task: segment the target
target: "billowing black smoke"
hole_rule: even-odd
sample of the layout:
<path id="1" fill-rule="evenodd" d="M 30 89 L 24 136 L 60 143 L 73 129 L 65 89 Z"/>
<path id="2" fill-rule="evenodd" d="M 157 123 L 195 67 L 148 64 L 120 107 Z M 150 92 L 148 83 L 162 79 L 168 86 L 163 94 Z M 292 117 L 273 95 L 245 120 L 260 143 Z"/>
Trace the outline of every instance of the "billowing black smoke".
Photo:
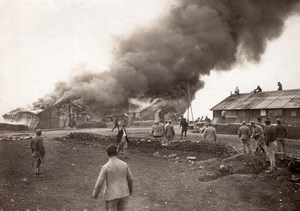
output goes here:
<path id="1" fill-rule="evenodd" d="M 127 102 L 128 98 L 134 97 L 163 98 L 169 100 L 180 100 L 182 106 L 186 108 L 188 104 L 188 86 L 193 100 L 197 90 L 201 89 L 205 85 L 200 76 L 209 74 L 211 70 L 229 70 L 242 59 L 243 60 L 258 62 L 262 54 L 265 50 L 267 41 L 279 37 L 283 29 L 284 21 L 291 15 L 296 12 L 294 9 L 300 0 L 179 0 L 159 22 L 153 28 L 139 29 L 129 37 L 121 41 L 113 63 L 108 72 L 98 74 L 84 73 L 75 77 L 68 83 L 62 83 L 58 85 L 54 93 L 50 94 L 47 99 L 54 101 L 64 98 L 77 99 L 81 102 L 93 108 L 103 108 L 119 106 Z"/>

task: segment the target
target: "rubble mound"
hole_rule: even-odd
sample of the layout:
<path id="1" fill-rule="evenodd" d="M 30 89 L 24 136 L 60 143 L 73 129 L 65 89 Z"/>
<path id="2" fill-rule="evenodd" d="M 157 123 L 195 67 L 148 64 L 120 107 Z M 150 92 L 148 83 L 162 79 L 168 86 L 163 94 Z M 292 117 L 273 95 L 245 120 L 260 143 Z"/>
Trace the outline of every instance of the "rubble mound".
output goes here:
<path id="1" fill-rule="evenodd" d="M 229 145 L 222 143 L 206 141 L 200 141 L 194 142 L 186 140 L 176 140 L 169 142 L 165 142 L 158 140 L 149 138 L 147 139 L 132 137 L 130 137 L 128 141 L 129 147 L 138 147 L 145 148 L 160 149 L 177 150 L 190 151 L 208 153 L 223 157 L 227 157 L 238 153 L 234 148 Z M 85 133 L 71 132 L 66 138 L 76 138 L 84 140 L 89 140 L 98 141 L 104 144 L 116 143 L 116 137 L 114 136 L 96 135 L 98 134 Z"/>
<path id="2" fill-rule="evenodd" d="M 198 162 L 200 166 L 199 175 L 199 181 L 207 181 L 214 180 L 220 177 L 232 174 L 259 174 L 263 172 L 269 167 L 269 163 L 265 154 L 261 153 L 257 153 L 253 154 L 238 154 L 228 157 L 224 159 L 219 159 L 215 158 L 204 161 Z M 282 168 L 286 169 L 291 173 L 296 174 L 300 174 L 300 159 L 281 154 L 276 154 L 276 166 Z"/>
<path id="3" fill-rule="evenodd" d="M 0 123 L 0 131 L 24 131 L 29 130 L 28 126 L 27 125 L 17 124 L 16 124 Z"/>
<path id="4" fill-rule="evenodd" d="M 107 128 L 107 124 L 106 126 L 105 122 L 83 122 L 85 123 L 81 123 L 76 126 L 76 128 Z"/>
<path id="5" fill-rule="evenodd" d="M 220 169 L 221 173 L 223 170 L 223 172 L 228 171 L 228 173 L 235 174 L 256 174 L 260 173 L 265 169 L 266 169 L 268 165 L 265 154 L 261 153 L 256 153 L 258 154 L 238 154 L 227 158 L 222 161 L 222 163 L 224 170 Z"/>

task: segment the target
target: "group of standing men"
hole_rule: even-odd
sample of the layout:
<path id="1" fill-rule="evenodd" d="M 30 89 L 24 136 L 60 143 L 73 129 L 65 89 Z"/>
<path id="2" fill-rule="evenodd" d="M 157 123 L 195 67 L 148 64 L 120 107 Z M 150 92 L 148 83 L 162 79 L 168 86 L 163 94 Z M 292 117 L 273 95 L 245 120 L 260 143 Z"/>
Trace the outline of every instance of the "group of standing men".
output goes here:
<path id="1" fill-rule="evenodd" d="M 156 121 L 152 127 L 152 129 L 151 133 L 154 138 L 158 139 L 162 139 L 166 138 L 167 141 L 172 141 L 174 139 L 175 133 L 174 126 L 172 125 L 172 121 L 170 120 L 165 124 L 163 124 L 161 120 L 160 121 Z"/>
<path id="2" fill-rule="evenodd" d="M 281 124 L 281 119 L 276 119 L 277 125 L 272 127 L 270 118 L 266 118 L 264 126 L 262 123 L 260 118 L 261 117 L 257 118 L 258 122 L 251 121 L 251 129 L 247 126 L 245 121 L 243 122 L 241 127 L 239 128 L 238 133 L 240 139 L 243 145 L 243 151 L 245 154 L 248 148 L 249 153 L 252 153 L 250 142 L 251 139 L 254 139 L 256 142 L 256 152 L 262 152 L 266 154 L 270 162 L 270 169 L 266 172 L 273 172 L 276 170 L 275 157 L 275 153 L 278 146 L 278 152 L 284 154 L 286 153 L 285 144 L 287 136 L 287 131 L 285 126 Z"/>

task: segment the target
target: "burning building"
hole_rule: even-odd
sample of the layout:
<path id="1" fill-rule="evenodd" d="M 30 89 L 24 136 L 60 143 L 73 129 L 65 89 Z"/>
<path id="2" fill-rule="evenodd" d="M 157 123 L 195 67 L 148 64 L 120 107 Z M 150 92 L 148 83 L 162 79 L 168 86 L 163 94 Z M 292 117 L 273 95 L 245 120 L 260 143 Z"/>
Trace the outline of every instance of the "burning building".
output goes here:
<path id="1" fill-rule="evenodd" d="M 165 99 L 166 104 L 160 103 L 161 110 L 174 109 L 174 112 L 180 113 L 182 106 L 184 111 L 189 107 L 190 103 L 195 97 L 196 92 L 204 86 L 203 75 L 209 75 L 211 71 L 224 71 L 232 69 L 238 63 L 247 61 L 252 62 L 259 62 L 266 49 L 268 42 L 279 37 L 283 31 L 285 22 L 287 18 L 299 12 L 299 0 L 184 0 L 176 0 L 166 13 L 150 27 L 143 29 L 138 29 L 126 37 L 121 38 L 114 52 L 113 59 L 107 71 L 102 71 L 98 73 L 94 71 L 87 71 L 76 74 L 67 82 L 58 83 L 54 91 L 41 100 L 46 103 L 52 105 L 62 99 L 75 100 L 88 107 L 93 112 L 127 105 L 128 99 L 142 96 L 146 99 Z M 142 107 L 130 110 L 134 118 L 141 119 L 153 119 L 154 114 L 158 109 L 154 109 L 150 106 L 146 108 Z M 45 114 L 46 127 L 57 127 L 63 125 L 60 114 L 55 114 L 55 109 L 50 112 L 57 116 L 52 120 L 51 114 Z"/>
<path id="2" fill-rule="evenodd" d="M 129 115 L 131 122 L 139 121 L 149 121 L 151 122 L 161 120 L 163 121 L 171 119 L 172 120 L 176 120 L 178 115 L 182 115 L 184 111 L 181 107 L 177 105 L 178 106 L 174 107 L 174 104 L 169 102 L 168 100 L 158 98 L 153 100 L 149 99 L 143 99 L 133 98 L 129 100 Z M 180 111 L 177 111 L 178 108 L 181 108 Z M 179 112 L 180 114 L 177 113 Z"/>
<path id="3" fill-rule="evenodd" d="M 31 129 L 57 129 L 69 127 L 73 127 L 77 125 L 88 121 L 90 117 L 88 112 L 86 110 L 70 101 L 61 101 L 45 108 L 44 107 L 40 108 L 26 109 L 17 109 L 3 115 L 4 119 L 13 123 L 23 124 L 28 126 Z"/>

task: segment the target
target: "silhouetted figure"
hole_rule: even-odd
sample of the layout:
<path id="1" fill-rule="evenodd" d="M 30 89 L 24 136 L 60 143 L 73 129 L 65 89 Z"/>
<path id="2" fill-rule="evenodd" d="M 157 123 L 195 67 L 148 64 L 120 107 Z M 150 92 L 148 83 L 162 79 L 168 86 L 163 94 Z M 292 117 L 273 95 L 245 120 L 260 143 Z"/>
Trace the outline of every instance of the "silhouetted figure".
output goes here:
<path id="1" fill-rule="evenodd" d="M 43 144 L 42 131 L 39 129 L 36 130 L 36 134 L 32 139 L 30 145 L 32 152 L 33 164 L 33 171 L 35 175 L 36 176 L 41 173 L 40 171 L 40 167 L 41 163 L 44 163 L 44 159 L 46 152 L 45 154 L 45 149 Z"/>
<path id="2" fill-rule="evenodd" d="M 184 134 L 184 137 L 186 137 L 188 126 L 189 126 L 188 123 L 184 117 L 183 120 L 180 124 L 181 129 L 182 127 L 181 134 L 181 139 L 183 136 Z"/>
<path id="3" fill-rule="evenodd" d="M 239 93 L 239 89 L 237 85 L 235 89 L 235 94 L 238 95 Z"/>
<path id="4" fill-rule="evenodd" d="M 111 132 L 113 132 L 113 131 L 116 127 L 119 131 L 119 121 L 118 123 L 119 119 L 117 118 L 114 123 L 114 126 Z"/>
<path id="5" fill-rule="evenodd" d="M 282 89 L 282 85 L 279 81 L 277 84 L 278 86 L 278 91 L 281 91 Z"/>
<path id="6" fill-rule="evenodd" d="M 263 91 L 262 90 L 260 86 L 258 85 L 256 89 L 254 89 L 254 93 L 258 93 Z"/>

